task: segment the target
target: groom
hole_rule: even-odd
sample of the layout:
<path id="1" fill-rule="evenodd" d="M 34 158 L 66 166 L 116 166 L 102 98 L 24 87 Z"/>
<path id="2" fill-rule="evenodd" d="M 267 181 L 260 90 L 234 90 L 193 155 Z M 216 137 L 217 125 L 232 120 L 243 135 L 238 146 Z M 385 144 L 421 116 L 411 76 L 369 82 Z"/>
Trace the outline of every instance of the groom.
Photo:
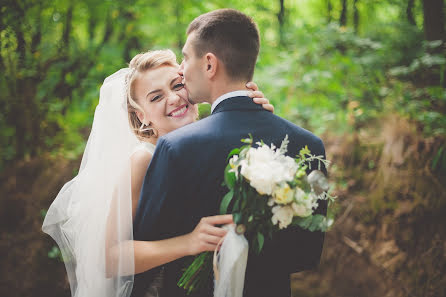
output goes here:
<path id="1" fill-rule="evenodd" d="M 160 138 L 144 181 L 134 225 L 134 240 L 156 240 L 168 238 L 191 232 L 202 217 L 218 214 L 219 204 L 227 190 L 222 185 L 227 154 L 234 148 L 242 146 L 240 141 L 251 133 L 256 141 L 262 140 L 267 144 L 279 146 L 285 135 L 289 135 L 288 155 L 295 157 L 306 144 L 313 154 L 326 155 L 322 141 L 311 133 L 265 110 L 247 97 L 245 84 L 252 79 L 259 50 L 259 33 L 255 23 L 248 17 L 240 12 L 230 9 L 223 9 L 207 13 L 196 18 L 189 26 L 187 32 L 188 37 L 183 49 L 184 60 L 179 68 L 192 103 L 208 102 L 212 104 L 212 113 L 209 117 L 174 131 Z M 272 240 L 266 240 L 261 255 L 249 254 L 245 280 L 244 297 L 290 297 L 290 273 L 313 268 L 318 265 L 323 245 L 324 233 L 306 231 L 295 226 L 276 233 Z M 164 273 L 165 281 L 161 297 L 186 296 L 185 291 L 176 286 L 185 265 L 184 258 L 165 265 Z M 145 285 L 149 283 L 153 270 L 136 276 L 133 296 L 141 296 Z M 207 291 L 194 294 L 189 296 L 212 297 L 213 284 L 210 280 Z M 317 212 L 326 213 L 326 204 L 321 204 Z"/>

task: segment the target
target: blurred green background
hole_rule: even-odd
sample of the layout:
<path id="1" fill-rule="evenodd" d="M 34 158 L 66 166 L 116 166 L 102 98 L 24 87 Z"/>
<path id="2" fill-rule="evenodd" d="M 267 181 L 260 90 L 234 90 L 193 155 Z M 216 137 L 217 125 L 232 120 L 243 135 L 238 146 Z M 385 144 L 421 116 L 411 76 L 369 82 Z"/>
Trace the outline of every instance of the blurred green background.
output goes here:
<path id="1" fill-rule="evenodd" d="M 0 6 L 0 172 L 0 251 L 3 258 L 0 273 L 0 291 L 2 296 L 69 296 L 64 267 L 52 240 L 40 232 L 42 216 L 62 185 L 76 174 L 99 97 L 99 89 L 104 78 L 126 65 L 135 54 L 151 49 L 169 48 L 177 52 L 179 63 L 188 23 L 201 13 L 224 7 L 235 8 L 253 17 L 261 31 L 261 49 L 254 80 L 276 108 L 276 113 L 321 136 L 333 163 L 330 173 L 339 202 L 331 210 L 339 219 L 328 234 L 320 270 L 293 275 L 293 296 L 446 296 L 445 190 L 446 170 L 446 94 L 445 5 L 443 0 L 305 0 L 185 1 L 37 0 L 3 0 Z"/>

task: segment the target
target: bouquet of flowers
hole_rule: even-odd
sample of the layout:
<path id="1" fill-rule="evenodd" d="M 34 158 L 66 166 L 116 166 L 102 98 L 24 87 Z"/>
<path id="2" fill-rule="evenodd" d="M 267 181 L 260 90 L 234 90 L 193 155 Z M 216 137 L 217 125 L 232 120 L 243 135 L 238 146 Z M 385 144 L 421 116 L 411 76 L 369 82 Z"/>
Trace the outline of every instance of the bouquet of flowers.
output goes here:
<path id="1" fill-rule="evenodd" d="M 294 158 L 285 155 L 289 143 L 287 135 L 278 149 L 273 144 L 269 146 L 262 142 L 256 143 L 258 147 L 253 147 L 253 139 L 250 134 L 250 138 L 242 139 L 244 146 L 232 150 L 228 157 L 228 164 L 225 170 L 224 183 L 230 191 L 222 199 L 220 207 L 220 214 L 226 214 L 230 208 L 236 226 L 234 232 L 245 239 L 245 234 L 250 248 L 257 253 L 261 253 L 266 235 L 270 238 L 274 232 L 292 225 L 296 225 L 311 231 L 325 231 L 334 221 L 314 212 L 320 200 L 328 200 L 332 202 L 336 199 L 327 192 L 329 187 L 327 179 L 321 169 L 322 164 L 326 167 L 330 163 L 321 156 L 312 155 L 307 146 Z M 212 264 L 212 252 L 199 254 L 186 270 L 177 285 L 183 287 L 189 293 L 204 285 L 208 279 Z M 239 274 L 244 277 L 247 256 L 247 252 L 242 252 L 243 248 L 239 248 L 240 256 L 245 263 L 239 270 Z M 216 282 L 216 290 L 218 290 L 219 274 L 216 270 L 216 258 L 214 253 L 214 269 Z M 220 262 L 224 261 L 223 246 L 220 252 Z M 223 245 L 228 241 L 228 235 L 226 235 Z M 312 164 L 317 164 L 317 168 L 311 168 Z M 234 262 L 241 262 L 238 257 Z M 232 246 L 231 253 L 236 250 Z"/>

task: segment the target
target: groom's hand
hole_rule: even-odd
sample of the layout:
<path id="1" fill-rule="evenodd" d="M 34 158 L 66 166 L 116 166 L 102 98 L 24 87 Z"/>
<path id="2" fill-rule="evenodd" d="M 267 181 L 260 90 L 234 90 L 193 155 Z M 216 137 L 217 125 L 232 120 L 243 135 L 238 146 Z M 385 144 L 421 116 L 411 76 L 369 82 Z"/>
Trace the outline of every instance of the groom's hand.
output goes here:
<path id="1" fill-rule="evenodd" d="M 222 228 L 216 226 L 218 225 L 233 224 L 233 220 L 232 215 L 219 215 L 207 217 L 203 217 L 195 228 L 192 232 L 186 235 L 188 238 L 188 249 L 190 255 L 196 255 L 202 252 L 209 251 L 214 251 L 222 238 L 226 235 L 227 231 Z"/>

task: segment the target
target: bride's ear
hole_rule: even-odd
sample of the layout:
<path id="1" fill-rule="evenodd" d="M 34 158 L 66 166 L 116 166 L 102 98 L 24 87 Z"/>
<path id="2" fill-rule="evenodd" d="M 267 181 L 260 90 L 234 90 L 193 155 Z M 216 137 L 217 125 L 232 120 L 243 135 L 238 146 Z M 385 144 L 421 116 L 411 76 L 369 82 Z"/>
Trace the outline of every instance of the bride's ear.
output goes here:
<path id="1" fill-rule="evenodd" d="M 142 111 L 138 110 L 135 111 L 135 112 L 140 122 L 144 124 L 146 123 L 145 119 L 145 115 Z"/>

